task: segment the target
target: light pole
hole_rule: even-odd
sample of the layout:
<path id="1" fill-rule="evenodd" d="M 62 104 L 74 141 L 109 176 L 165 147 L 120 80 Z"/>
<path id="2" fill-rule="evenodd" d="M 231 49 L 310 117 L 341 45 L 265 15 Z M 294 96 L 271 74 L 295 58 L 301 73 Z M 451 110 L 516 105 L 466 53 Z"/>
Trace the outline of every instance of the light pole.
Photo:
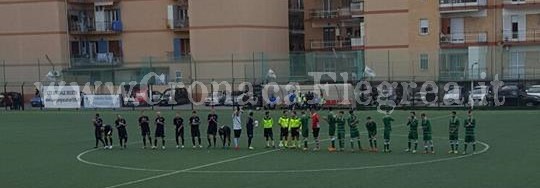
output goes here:
<path id="1" fill-rule="evenodd" d="M 469 100 L 471 108 L 472 110 L 474 107 L 474 100 L 472 96 L 473 92 L 474 84 L 474 74 L 472 74 L 474 70 L 475 65 L 478 69 L 478 62 L 475 62 L 475 63 L 471 65 L 470 76 L 471 85 L 469 93 Z"/>

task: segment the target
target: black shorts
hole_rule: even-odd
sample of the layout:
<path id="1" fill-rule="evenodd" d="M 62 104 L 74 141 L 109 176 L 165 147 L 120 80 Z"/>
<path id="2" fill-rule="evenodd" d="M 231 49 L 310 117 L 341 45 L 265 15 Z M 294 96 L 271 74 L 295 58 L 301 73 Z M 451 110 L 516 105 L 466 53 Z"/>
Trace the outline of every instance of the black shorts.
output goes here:
<path id="1" fill-rule="evenodd" d="M 211 123 L 208 127 L 207 132 L 208 135 L 216 135 L 217 133 L 217 125 L 212 125 Z"/>
<path id="2" fill-rule="evenodd" d="M 288 128 L 280 128 L 280 134 L 283 138 L 284 137 L 288 136 L 289 132 Z"/>
<path id="3" fill-rule="evenodd" d="M 272 128 L 264 128 L 264 137 L 274 138 L 273 137 L 273 132 Z"/>
<path id="4" fill-rule="evenodd" d="M 291 128 L 291 136 L 294 137 L 299 137 L 300 136 L 299 129 L 300 128 Z"/>
<path id="5" fill-rule="evenodd" d="M 123 130 L 125 131 L 118 131 L 118 135 L 120 139 L 125 138 L 127 138 L 128 137 L 127 132 L 128 131 Z"/>
<path id="6" fill-rule="evenodd" d="M 184 128 L 179 128 L 181 129 L 175 129 L 175 131 L 176 133 L 175 132 L 176 137 L 182 136 L 183 138 L 184 134 Z"/>
<path id="7" fill-rule="evenodd" d="M 146 126 L 141 126 L 141 135 L 144 136 L 150 136 L 151 134 L 150 128 L 147 124 Z"/>
<path id="8" fill-rule="evenodd" d="M 165 136 L 164 129 L 156 129 L 155 133 L 155 137 L 160 137 L 164 138 Z"/>
<path id="9" fill-rule="evenodd" d="M 320 128 L 314 128 L 312 129 L 314 138 L 318 138 L 319 136 Z"/>
<path id="10" fill-rule="evenodd" d="M 95 130 L 95 134 L 94 132 L 95 136 L 95 138 L 98 139 L 103 137 L 103 132 L 100 130 Z"/>
<path id="11" fill-rule="evenodd" d="M 199 126 L 193 126 L 192 124 L 191 129 L 191 136 L 194 137 L 200 137 L 200 131 Z"/>
<path id="12" fill-rule="evenodd" d="M 234 130 L 234 136 L 235 138 L 239 138 L 241 135 L 242 130 L 241 129 L 239 130 Z"/>

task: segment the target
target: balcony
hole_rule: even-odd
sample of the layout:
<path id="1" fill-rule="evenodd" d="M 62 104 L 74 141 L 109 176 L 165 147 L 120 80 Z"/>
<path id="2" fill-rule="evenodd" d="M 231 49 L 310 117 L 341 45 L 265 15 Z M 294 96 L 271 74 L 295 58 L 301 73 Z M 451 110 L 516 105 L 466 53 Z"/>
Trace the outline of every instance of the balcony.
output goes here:
<path id="1" fill-rule="evenodd" d="M 363 15 L 364 9 L 364 4 L 363 0 L 358 2 L 352 2 L 350 6 L 350 7 L 329 10 L 323 9 L 312 9 L 310 13 L 310 19 L 315 20 L 333 20 L 331 19 L 338 20 L 344 18 L 360 17 Z"/>
<path id="2" fill-rule="evenodd" d="M 503 41 L 505 45 L 529 45 L 540 44 L 540 32 L 539 28 L 534 30 L 513 31 L 509 30 L 503 30 Z"/>
<path id="3" fill-rule="evenodd" d="M 116 56 L 112 53 L 100 53 L 90 57 L 76 56 L 72 57 L 70 63 L 71 61 L 71 67 L 74 68 L 81 68 L 100 67 L 113 67 L 120 66 L 122 63 L 122 57 L 120 56 Z"/>
<path id="4" fill-rule="evenodd" d="M 475 12 L 480 10 L 486 8 L 487 4 L 487 0 L 440 0 L 439 9 L 441 13 L 452 13 L 471 12 Z"/>
<path id="5" fill-rule="evenodd" d="M 175 19 L 177 20 L 172 19 L 174 20 L 169 20 L 169 28 L 176 32 L 182 32 L 189 31 L 189 20 L 187 19 Z"/>
<path id="6" fill-rule="evenodd" d="M 540 6 L 540 0 L 504 0 L 503 4 L 504 8 L 511 9 L 524 9 L 539 8 Z"/>
<path id="7" fill-rule="evenodd" d="M 67 0 L 68 3 L 75 4 L 88 4 L 103 3 L 101 4 L 116 3 L 120 1 L 121 0 L 109 0 L 105 1 L 101 0 Z"/>
<path id="8" fill-rule="evenodd" d="M 347 50 L 362 49 L 364 45 L 364 39 L 362 38 L 350 38 L 352 39 L 330 41 L 318 40 L 312 40 L 310 45 L 310 49 L 313 50 Z"/>
<path id="9" fill-rule="evenodd" d="M 77 35 L 95 35 L 118 34 L 122 32 L 123 28 L 122 22 L 120 21 L 109 21 L 97 22 L 99 21 L 88 23 L 90 22 L 71 22 L 71 20 L 69 24 L 70 34 Z"/>
<path id="10" fill-rule="evenodd" d="M 459 33 L 445 34 L 441 34 L 440 39 L 440 43 L 441 47 L 465 47 L 471 45 L 478 45 L 487 44 L 487 32 L 478 32 L 474 33 Z"/>

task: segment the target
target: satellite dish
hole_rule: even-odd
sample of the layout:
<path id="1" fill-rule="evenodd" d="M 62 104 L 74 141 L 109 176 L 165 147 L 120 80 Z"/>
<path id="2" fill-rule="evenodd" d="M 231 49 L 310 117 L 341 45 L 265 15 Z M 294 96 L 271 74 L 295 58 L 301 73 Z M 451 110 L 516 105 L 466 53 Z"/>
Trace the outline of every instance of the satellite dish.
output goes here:
<path id="1" fill-rule="evenodd" d="M 46 74 L 46 76 L 50 81 L 57 81 L 61 79 L 62 75 L 63 74 L 59 71 L 54 70 L 50 71 Z"/>

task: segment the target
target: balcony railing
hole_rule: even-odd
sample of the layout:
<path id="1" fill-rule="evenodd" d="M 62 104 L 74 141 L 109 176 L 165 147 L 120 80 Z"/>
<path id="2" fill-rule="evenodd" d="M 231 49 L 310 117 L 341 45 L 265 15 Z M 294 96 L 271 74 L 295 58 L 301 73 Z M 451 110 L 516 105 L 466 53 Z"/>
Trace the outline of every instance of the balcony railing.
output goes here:
<path id="1" fill-rule="evenodd" d="M 443 45 L 451 45 L 472 44 L 477 44 L 486 43 L 487 41 L 487 32 L 478 32 L 476 33 L 459 33 L 445 34 L 441 34 L 440 39 L 440 43 Z"/>
<path id="2" fill-rule="evenodd" d="M 535 29 L 537 30 L 525 30 L 519 31 L 503 30 L 503 41 L 507 43 L 529 43 L 534 42 L 532 43 L 540 42 L 540 29 Z"/>
<path id="3" fill-rule="evenodd" d="M 443 13 L 447 12 L 449 13 L 459 11 L 463 11 L 478 10 L 479 8 L 487 5 L 487 0 L 440 0 L 440 5 L 439 3 L 440 11 Z"/>
<path id="4" fill-rule="evenodd" d="M 511 5 L 514 5 L 523 7 L 525 7 L 520 5 L 533 4 L 540 4 L 540 0 L 504 0 L 504 2 L 503 2 L 506 7 L 514 7 Z"/>
<path id="5" fill-rule="evenodd" d="M 185 30 L 189 28 L 189 20 L 187 19 L 175 19 L 177 20 L 172 20 L 171 24 L 172 22 L 173 24 L 172 29 L 178 31 Z"/>
<path id="6" fill-rule="evenodd" d="M 94 22 L 90 23 L 86 22 L 71 22 L 69 23 L 70 29 L 71 34 L 111 34 L 118 33 L 122 32 L 123 28 L 122 22 L 120 21 L 105 21 L 101 22 Z"/>
<path id="7" fill-rule="evenodd" d="M 81 67 L 93 67 L 114 66 L 118 66 L 122 64 L 122 57 L 116 56 L 115 57 L 113 53 L 102 53 L 92 57 L 80 57 L 74 56 L 76 57 L 71 58 L 71 66 L 74 67 L 80 68 Z"/>
<path id="8" fill-rule="evenodd" d="M 362 38 L 352 38 L 348 40 L 323 41 L 325 40 L 315 40 L 311 41 L 311 45 L 310 46 L 312 50 L 324 50 L 329 49 L 327 50 L 334 49 L 349 49 L 360 48 L 365 45 L 364 44 L 364 39 Z"/>
<path id="9" fill-rule="evenodd" d="M 362 1 L 358 1 L 360 2 L 355 2 L 351 3 L 350 7 L 329 10 L 321 9 L 312 9 L 310 15 L 311 19 L 331 19 L 336 18 L 349 17 L 363 14 L 364 10 L 364 2 Z"/>

